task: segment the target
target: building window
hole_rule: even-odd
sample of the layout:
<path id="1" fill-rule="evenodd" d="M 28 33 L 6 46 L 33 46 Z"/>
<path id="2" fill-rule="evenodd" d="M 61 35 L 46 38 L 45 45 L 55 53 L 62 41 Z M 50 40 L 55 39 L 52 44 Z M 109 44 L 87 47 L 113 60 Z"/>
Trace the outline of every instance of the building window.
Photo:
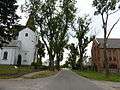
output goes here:
<path id="1" fill-rule="evenodd" d="M 113 58 L 109 57 L 109 61 L 112 61 L 112 59 Z"/>
<path id="2" fill-rule="evenodd" d="M 27 55 L 27 53 L 24 54 Z"/>
<path id="3" fill-rule="evenodd" d="M 27 62 L 27 60 L 23 60 L 23 62 Z"/>
<path id="4" fill-rule="evenodd" d="M 9 52 L 5 51 L 3 57 L 3 59 L 7 59 L 8 53 Z"/>
<path id="5" fill-rule="evenodd" d="M 110 64 L 109 67 L 111 69 L 117 69 L 117 65 L 115 64 Z"/>
<path id="6" fill-rule="evenodd" d="M 114 57 L 113 60 L 116 61 L 116 57 Z"/>
<path id="7" fill-rule="evenodd" d="M 25 33 L 25 37 L 28 37 L 28 33 Z"/>

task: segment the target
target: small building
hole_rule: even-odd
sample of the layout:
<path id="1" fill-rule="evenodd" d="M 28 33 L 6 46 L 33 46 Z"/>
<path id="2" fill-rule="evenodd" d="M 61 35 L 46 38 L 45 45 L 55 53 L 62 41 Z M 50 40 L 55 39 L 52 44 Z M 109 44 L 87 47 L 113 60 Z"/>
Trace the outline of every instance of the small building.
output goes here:
<path id="1" fill-rule="evenodd" d="M 119 71 L 120 69 L 120 39 L 117 39 L 111 38 L 107 40 L 107 48 L 106 53 L 107 51 L 107 57 L 109 65 L 109 69 L 112 70 L 114 70 Z M 98 71 L 104 70 L 104 63 L 102 62 L 104 62 L 103 47 L 104 39 L 102 38 L 95 38 L 93 41 L 91 52 L 92 56 L 92 62 Z"/>
<path id="2" fill-rule="evenodd" d="M 18 63 L 22 65 L 31 65 L 31 64 L 33 61 L 34 60 L 37 58 L 37 49 L 36 45 L 38 44 L 38 36 L 36 31 L 32 30 L 33 29 L 29 26 L 32 26 L 32 24 L 27 24 L 30 22 L 30 18 L 29 18 L 26 26 L 18 26 L 16 25 L 14 29 L 16 29 L 16 34 L 14 39 L 9 42 L 9 44 L 4 45 L 0 50 L 0 64 L 5 65 L 17 65 Z"/>

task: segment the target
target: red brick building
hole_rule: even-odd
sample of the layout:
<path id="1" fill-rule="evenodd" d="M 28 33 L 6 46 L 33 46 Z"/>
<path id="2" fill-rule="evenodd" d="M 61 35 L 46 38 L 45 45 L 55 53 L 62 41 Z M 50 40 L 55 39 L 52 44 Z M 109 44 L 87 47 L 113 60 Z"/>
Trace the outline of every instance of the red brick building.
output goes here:
<path id="1" fill-rule="evenodd" d="M 107 54 L 107 57 L 109 65 L 109 69 L 111 70 L 115 70 L 120 71 L 120 39 L 114 39 L 110 38 L 112 39 L 108 39 L 107 44 L 107 52 L 106 50 Z M 98 69 L 96 70 L 100 71 L 104 69 L 104 64 L 103 63 L 104 59 L 103 54 L 103 45 L 104 39 L 102 38 L 97 38 L 93 40 L 92 49 L 91 48 L 92 59 L 94 66 Z"/>

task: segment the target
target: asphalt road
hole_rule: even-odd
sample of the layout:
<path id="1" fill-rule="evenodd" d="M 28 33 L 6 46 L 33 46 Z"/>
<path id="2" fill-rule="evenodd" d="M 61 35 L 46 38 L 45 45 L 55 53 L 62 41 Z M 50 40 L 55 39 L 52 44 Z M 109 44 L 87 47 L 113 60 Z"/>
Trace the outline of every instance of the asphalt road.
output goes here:
<path id="1" fill-rule="evenodd" d="M 23 80 L 16 79 L 15 81 L 15 79 L 11 80 L 0 80 L 0 90 L 106 90 L 104 89 L 103 89 L 93 83 L 89 80 L 81 77 L 74 73 L 69 70 L 62 70 L 62 71 L 57 74 L 57 75 L 46 78 L 36 79 L 25 80 L 21 79 Z"/>

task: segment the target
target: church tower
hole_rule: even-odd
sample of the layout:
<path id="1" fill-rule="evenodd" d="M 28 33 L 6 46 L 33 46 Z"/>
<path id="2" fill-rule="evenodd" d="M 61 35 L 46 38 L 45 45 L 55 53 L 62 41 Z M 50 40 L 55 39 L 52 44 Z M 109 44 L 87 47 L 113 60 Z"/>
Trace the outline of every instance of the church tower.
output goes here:
<path id="1" fill-rule="evenodd" d="M 28 20 L 26 24 L 26 27 L 30 28 L 31 30 L 35 32 L 36 30 L 35 23 L 35 19 L 33 14 L 31 13 L 29 16 Z"/>
<path id="2" fill-rule="evenodd" d="M 20 31 L 19 33 L 18 40 L 21 41 L 22 45 L 22 54 L 21 52 L 22 56 L 22 64 L 24 65 L 29 64 L 27 65 L 32 65 L 30 64 L 34 61 L 32 60 L 36 60 L 37 54 L 37 49 L 36 45 L 38 44 L 38 35 L 35 27 L 35 23 L 33 14 L 30 14 L 28 20 L 26 24 L 26 28 Z"/>

